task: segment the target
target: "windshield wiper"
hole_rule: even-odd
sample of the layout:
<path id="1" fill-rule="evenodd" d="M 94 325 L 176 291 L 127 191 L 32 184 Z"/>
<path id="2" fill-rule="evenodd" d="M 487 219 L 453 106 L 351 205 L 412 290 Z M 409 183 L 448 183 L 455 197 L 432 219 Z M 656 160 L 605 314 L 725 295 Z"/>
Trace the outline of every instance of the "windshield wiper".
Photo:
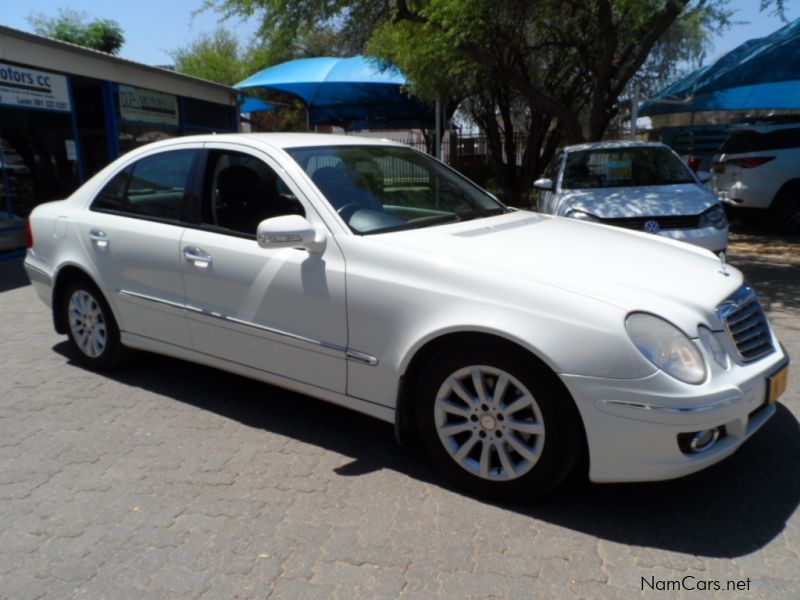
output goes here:
<path id="1" fill-rule="evenodd" d="M 462 221 L 462 219 L 459 215 L 455 213 L 440 215 L 436 215 L 425 217 L 420 217 L 409 221 L 407 224 L 414 228 L 424 227 L 426 226 L 450 222 Z"/>
<path id="2" fill-rule="evenodd" d="M 496 207 L 496 208 L 477 210 L 461 218 L 463 220 L 470 220 L 478 218 L 482 218 L 492 216 L 496 216 L 501 214 L 505 214 L 510 211 L 504 207 Z"/>
<path id="3" fill-rule="evenodd" d="M 424 217 L 419 217 L 401 224 L 363 231 L 356 231 L 362 235 L 368 235 L 380 233 L 386 233 L 424 227 L 431 225 L 449 222 L 453 222 L 462 220 L 456 213 L 442 215 L 435 215 Z"/>

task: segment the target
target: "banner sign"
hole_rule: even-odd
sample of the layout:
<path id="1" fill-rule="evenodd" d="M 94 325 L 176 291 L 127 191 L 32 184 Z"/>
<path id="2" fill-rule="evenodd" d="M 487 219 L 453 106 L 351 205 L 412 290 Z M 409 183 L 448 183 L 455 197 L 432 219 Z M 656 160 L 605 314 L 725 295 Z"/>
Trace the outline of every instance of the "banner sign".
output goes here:
<path id="1" fill-rule="evenodd" d="M 178 100 L 176 96 L 154 91 L 123 85 L 119 85 L 119 94 L 120 116 L 122 120 L 178 126 L 179 122 Z"/>
<path id="2" fill-rule="evenodd" d="M 34 108 L 70 112 L 71 108 L 68 85 L 66 76 L 0 63 L 0 105 L 5 105 L 23 108 Z"/>

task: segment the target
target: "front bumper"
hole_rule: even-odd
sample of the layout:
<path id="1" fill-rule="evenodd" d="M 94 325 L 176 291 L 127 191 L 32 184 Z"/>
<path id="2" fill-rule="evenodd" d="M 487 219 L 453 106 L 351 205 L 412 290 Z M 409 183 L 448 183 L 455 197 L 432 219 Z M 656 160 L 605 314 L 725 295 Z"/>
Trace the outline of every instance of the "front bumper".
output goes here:
<path id="1" fill-rule="evenodd" d="M 590 455 L 590 480 L 598 482 L 656 481 L 680 477 L 703 469 L 728 457 L 775 413 L 775 404 L 767 404 L 767 378 L 789 360 L 783 350 L 776 342 L 776 351 L 762 359 L 746 365 L 735 365 L 722 375 L 698 386 L 683 384 L 660 371 L 646 378 L 634 380 L 604 379 L 563 374 L 562 379 L 574 398 L 584 423 Z M 678 434 L 723 427 L 726 435 L 704 452 L 685 454 L 678 445 Z"/>

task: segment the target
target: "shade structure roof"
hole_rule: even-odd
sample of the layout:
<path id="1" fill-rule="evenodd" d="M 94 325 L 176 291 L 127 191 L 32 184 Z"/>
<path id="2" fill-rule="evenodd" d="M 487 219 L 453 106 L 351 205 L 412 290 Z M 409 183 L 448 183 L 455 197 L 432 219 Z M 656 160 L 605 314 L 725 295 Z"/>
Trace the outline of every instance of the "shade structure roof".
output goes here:
<path id="1" fill-rule="evenodd" d="M 640 116 L 652 116 L 681 112 L 731 110 L 762 110 L 777 109 L 800 110 L 800 18 L 768 36 L 747 41 L 722 57 L 711 65 L 703 67 L 661 91 L 652 101 L 645 102 L 639 112 Z"/>
<path id="2" fill-rule="evenodd" d="M 308 107 L 309 124 L 313 126 L 326 124 L 342 126 L 346 129 L 361 128 L 433 127 L 435 116 L 434 108 L 410 96 L 403 88 L 407 81 L 402 73 L 391 65 L 385 65 L 374 59 L 357 56 L 350 58 L 323 57 L 293 60 L 260 71 L 235 85 L 242 90 L 264 89 L 286 93 L 299 97 Z"/>

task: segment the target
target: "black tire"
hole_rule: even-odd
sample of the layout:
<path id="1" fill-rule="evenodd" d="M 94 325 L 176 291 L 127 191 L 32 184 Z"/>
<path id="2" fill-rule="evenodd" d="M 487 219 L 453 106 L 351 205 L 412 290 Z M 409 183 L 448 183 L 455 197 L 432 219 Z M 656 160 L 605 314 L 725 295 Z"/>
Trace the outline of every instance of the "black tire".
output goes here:
<path id="1" fill-rule="evenodd" d="M 447 347 L 434 356 L 420 375 L 415 402 L 415 417 L 421 440 L 433 462 L 444 475 L 458 486 L 478 495 L 501 500 L 520 500 L 541 497 L 556 488 L 574 469 L 584 449 L 584 437 L 579 415 L 569 394 L 554 374 L 533 357 L 503 344 L 490 344 L 480 348 Z M 473 400 L 479 396 L 471 375 L 462 381 L 457 375 L 473 367 L 482 370 L 483 387 L 495 386 L 486 397 L 492 400 L 502 373 L 510 376 L 498 402 L 479 406 L 477 410 L 453 391 L 451 376 L 460 381 Z M 515 410 L 514 388 L 518 383 L 535 401 L 532 405 Z M 438 425 L 457 429 L 466 427 L 468 421 L 472 429 L 442 439 Z M 515 449 L 521 443 L 526 452 L 539 450 L 537 460 L 529 460 Z M 516 428 L 538 426 L 543 429 L 542 434 L 520 433 Z M 456 451 L 471 443 L 475 445 L 459 463 Z M 465 408 L 472 412 L 469 417 L 451 414 L 447 411 Z M 485 445 L 487 471 L 481 472 Z M 516 399 L 524 399 L 526 394 L 522 393 Z"/>
<path id="2" fill-rule="evenodd" d="M 110 370 L 122 364 L 127 356 L 127 352 L 120 342 L 120 332 L 112 312 L 103 295 L 95 285 L 85 280 L 77 280 L 66 285 L 60 300 L 60 307 L 67 330 L 68 340 L 76 361 L 83 366 L 95 370 Z"/>

